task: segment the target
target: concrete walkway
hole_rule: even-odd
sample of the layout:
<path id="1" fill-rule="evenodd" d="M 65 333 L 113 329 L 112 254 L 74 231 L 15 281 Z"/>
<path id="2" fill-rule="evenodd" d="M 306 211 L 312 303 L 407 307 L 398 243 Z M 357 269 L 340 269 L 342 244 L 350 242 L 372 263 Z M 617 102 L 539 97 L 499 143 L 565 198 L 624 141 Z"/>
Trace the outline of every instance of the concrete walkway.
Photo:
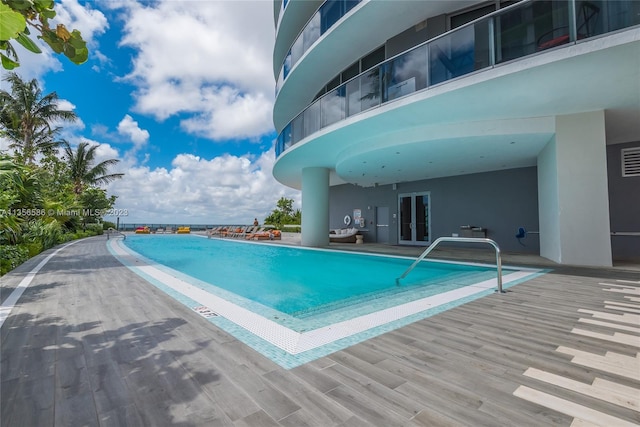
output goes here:
<path id="1" fill-rule="evenodd" d="M 510 289 L 507 294 L 486 297 L 358 344 L 292 370 L 283 369 L 152 286 L 118 262 L 107 250 L 104 237 L 95 237 L 64 247 L 36 274 L 1 327 L 0 422 L 3 426 L 332 426 L 537 426 L 640 425 L 640 274 L 628 268 L 602 269 L 563 268 Z M 52 249 L 1 278 L 0 299 L 4 305 L 29 272 L 51 253 Z"/>

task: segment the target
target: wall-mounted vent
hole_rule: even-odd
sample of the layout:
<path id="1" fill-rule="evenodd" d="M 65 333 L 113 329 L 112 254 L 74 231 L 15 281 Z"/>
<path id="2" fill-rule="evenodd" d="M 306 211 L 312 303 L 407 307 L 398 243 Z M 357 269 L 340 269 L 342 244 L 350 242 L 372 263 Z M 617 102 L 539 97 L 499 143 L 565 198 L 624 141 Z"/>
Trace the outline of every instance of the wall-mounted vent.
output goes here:
<path id="1" fill-rule="evenodd" d="M 635 147 L 631 148 L 621 149 L 622 169 L 622 177 L 631 177 L 640 176 L 640 147 Z"/>

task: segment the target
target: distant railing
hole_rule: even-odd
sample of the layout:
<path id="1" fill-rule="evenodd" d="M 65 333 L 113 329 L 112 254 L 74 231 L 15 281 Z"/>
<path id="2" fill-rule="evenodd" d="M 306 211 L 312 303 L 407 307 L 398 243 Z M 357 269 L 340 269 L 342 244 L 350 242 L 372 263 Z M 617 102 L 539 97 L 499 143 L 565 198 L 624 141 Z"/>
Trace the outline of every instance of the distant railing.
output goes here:
<path id="1" fill-rule="evenodd" d="M 352 116 L 400 98 L 465 75 L 557 47 L 574 43 L 581 40 L 640 24 L 640 2 L 626 1 L 598 1 L 564 0 L 553 1 L 523 0 L 416 46 L 360 74 L 317 99 L 288 123 L 278 137 L 276 144 L 276 156 L 302 140 L 324 128 Z"/>
<path id="2" fill-rule="evenodd" d="M 117 231 L 128 232 L 132 232 L 141 227 L 149 227 L 150 232 L 155 232 L 159 230 L 166 233 L 166 230 L 176 230 L 180 227 L 190 227 L 191 232 L 206 231 L 218 227 L 236 227 L 250 224 L 235 223 L 229 224 L 199 224 L 177 223 L 125 223 L 123 224 L 119 224 Z M 284 229 L 296 229 L 302 226 L 298 224 L 286 224 L 281 227 Z M 271 228 L 276 228 L 276 225 L 263 224 L 262 227 Z"/>
<path id="3" fill-rule="evenodd" d="M 217 224 L 213 225 L 207 224 L 196 224 L 174 223 L 126 223 L 124 224 L 119 224 L 118 229 L 120 231 L 135 231 L 139 227 L 149 227 L 150 231 L 154 232 L 159 229 L 166 230 L 168 229 L 177 230 L 178 227 L 190 227 L 191 231 L 204 231 L 212 228 L 216 226 L 221 226 L 225 224 Z"/>

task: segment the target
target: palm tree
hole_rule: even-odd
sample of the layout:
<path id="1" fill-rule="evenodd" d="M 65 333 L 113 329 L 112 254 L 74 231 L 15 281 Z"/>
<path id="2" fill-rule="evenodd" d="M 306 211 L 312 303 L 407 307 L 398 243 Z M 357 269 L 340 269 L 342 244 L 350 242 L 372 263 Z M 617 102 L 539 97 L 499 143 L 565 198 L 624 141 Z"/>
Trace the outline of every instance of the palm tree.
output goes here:
<path id="1" fill-rule="evenodd" d="M 109 167 L 118 163 L 119 159 L 109 159 L 94 165 L 96 153 L 97 145 L 91 145 L 87 142 L 81 142 L 74 151 L 68 142 L 63 140 L 64 158 L 68 166 L 70 173 L 70 177 L 74 186 L 74 193 L 79 196 L 87 186 L 94 186 L 107 183 L 123 177 L 123 173 L 108 174 Z"/>
<path id="2" fill-rule="evenodd" d="M 16 243 L 21 233 L 21 225 L 24 221 L 24 216 L 13 214 L 11 210 L 32 209 L 37 209 L 41 208 L 43 202 L 40 189 L 40 184 L 34 174 L 28 167 L 15 163 L 13 159 L 5 155 L 0 155 L 0 188 L 2 188 L 2 192 L 0 192 L 0 244 L 9 243 Z"/>
<path id="3" fill-rule="evenodd" d="M 10 148 L 14 149 L 19 158 L 26 163 L 33 163 L 36 155 L 39 153 L 60 145 L 60 141 L 55 141 L 55 136 L 60 131 L 59 127 L 51 128 L 52 123 L 56 121 L 67 121 L 72 122 L 78 119 L 73 111 L 63 110 L 58 107 L 58 97 L 55 91 L 43 96 L 42 92 L 36 79 L 26 82 L 21 79 L 16 73 L 9 73 L 5 80 L 11 84 L 11 93 L 0 89 L 0 136 L 4 136 L 11 141 Z"/>

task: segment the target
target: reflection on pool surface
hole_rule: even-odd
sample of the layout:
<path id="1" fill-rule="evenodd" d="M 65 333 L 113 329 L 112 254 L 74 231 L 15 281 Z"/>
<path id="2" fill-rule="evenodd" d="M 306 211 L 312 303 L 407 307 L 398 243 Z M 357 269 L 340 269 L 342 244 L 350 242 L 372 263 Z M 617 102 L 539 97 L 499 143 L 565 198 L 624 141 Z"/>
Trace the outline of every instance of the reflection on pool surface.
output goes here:
<path id="1" fill-rule="evenodd" d="M 248 244 L 231 240 L 205 239 L 195 236 L 131 236 L 124 244 L 149 259 L 215 286 L 295 317 L 304 317 L 311 313 L 325 312 L 333 307 L 360 300 L 367 300 L 420 287 L 429 287 L 431 295 L 495 277 L 495 269 L 487 267 L 437 262 L 423 262 L 403 282 L 401 287 L 396 286 L 395 280 L 412 263 L 410 259 L 375 255 L 316 250 L 260 244 Z"/>

